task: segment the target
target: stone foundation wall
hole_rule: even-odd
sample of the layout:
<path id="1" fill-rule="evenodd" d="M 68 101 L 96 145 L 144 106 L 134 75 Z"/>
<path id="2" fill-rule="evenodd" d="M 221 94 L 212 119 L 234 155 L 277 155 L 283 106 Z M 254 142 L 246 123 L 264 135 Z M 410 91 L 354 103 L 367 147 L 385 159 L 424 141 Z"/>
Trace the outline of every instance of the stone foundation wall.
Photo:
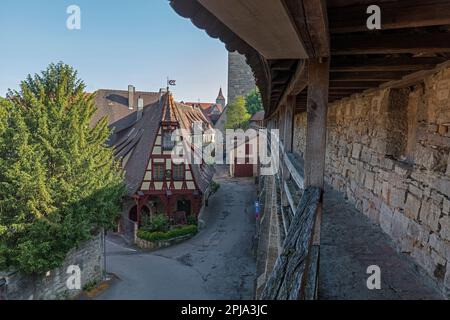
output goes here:
<path id="1" fill-rule="evenodd" d="M 277 201 L 278 194 L 277 189 L 278 187 L 276 181 L 275 176 L 263 176 L 263 184 L 264 186 L 261 195 L 261 215 L 257 225 L 257 246 L 256 253 L 257 275 L 256 283 L 255 298 L 258 300 L 272 271 L 278 257 L 281 252 L 280 235 L 280 226 L 278 222 L 278 217 L 279 213 Z"/>
<path id="2" fill-rule="evenodd" d="M 423 80 L 421 84 L 405 89 L 386 89 L 363 95 L 358 95 L 331 105 L 329 109 L 326 178 L 333 187 L 344 193 L 351 202 L 368 217 L 382 228 L 398 244 L 398 249 L 412 257 L 436 282 L 446 294 L 450 294 L 450 107 L 450 69 L 445 69 Z M 306 114 L 300 114 L 295 117 L 294 143 L 295 151 L 302 156 L 304 149 Z"/>
<path id="3" fill-rule="evenodd" d="M 82 290 L 69 290 L 67 286 L 67 281 L 71 275 L 67 273 L 68 267 L 72 265 L 80 266 L 81 274 L 81 288 L 90 283 L 101 281 L 103 274 L 104 259 L 103 238 L 100 234 L 77 249 L 73 249 L 68 255 L 62 267 L 48 272 L 46 275 L 38 276 L 30 276 L 24 275 L 14 272 L 0 272 L 0 279 L 6 279 L 5 293 L 3 298 L 9 300 L 51 300 L 72 298 L 79 294 Z"/>

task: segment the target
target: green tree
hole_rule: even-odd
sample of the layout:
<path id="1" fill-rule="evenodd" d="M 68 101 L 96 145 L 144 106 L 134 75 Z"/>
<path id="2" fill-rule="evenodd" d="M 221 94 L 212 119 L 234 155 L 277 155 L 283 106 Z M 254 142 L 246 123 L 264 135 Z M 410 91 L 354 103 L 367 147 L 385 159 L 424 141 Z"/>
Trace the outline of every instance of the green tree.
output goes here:
<path id="1" fill-rule="evenodd" d="M 238 96 L 232 103 L 228 105 L 227 110 L 227 116 L 226 129 L 230 129 L 245 128 L 247 123 L 251 116 L 247 111 L 245 104 L 245 100 L 243 96 Z"/>
<path id="2" fill-rule="evenodd" d="M 29 76 L 21 83 L 19 91 L 9 91 L 7 99 L 0 102 L 0 267 L 13 267 L 24 273 L 43 273 L 56 267 L 60 267 L 70 249 L 89 239 L 102 228 L 111 227 L 120 210 L 120 199 L 125 191 L 122 174 L 113 156 L 112 150 L 105 145 L 110 132 L 105 118 L 93 126 L 89 123 L 95 111 L 94 96 L 85 94 L 85 84 L 77 78 L 77 72 L 69 66 L 62 63 L 52 64 L 39 75 Z"/>
<path id="3" fill-rule="evenodd" d="M 245 102 L 246 108 L 249 114 L 252 115 L 256 114 L 258 112 L 263 110 L 262 99 L 259 90 L 256 88 L 248 94 L 245 98 Z"/>

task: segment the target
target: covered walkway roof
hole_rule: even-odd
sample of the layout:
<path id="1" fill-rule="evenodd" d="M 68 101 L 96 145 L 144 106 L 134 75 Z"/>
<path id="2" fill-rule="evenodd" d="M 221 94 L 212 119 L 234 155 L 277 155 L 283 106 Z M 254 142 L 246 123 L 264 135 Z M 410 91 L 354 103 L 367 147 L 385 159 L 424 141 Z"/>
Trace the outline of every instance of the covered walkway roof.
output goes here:
<path id="1" fill-rule="evenodd" d="M 191 19 L 196 26 L 205 30 L 211 37 L 218 38 L 224 42 L 229 51 L 237 51 L 245 55 L 255 74 L 256 80 L 262 94 L 267 118 L 271 117 L 280 105 L 284 104 L 289 95 L 297 95 L 296 111 L 306 111 L 308 77 L 307 58 L 331 57 L 329 97 L 330 102 L 344 98 L 387 83 L 395 85 L 407 85 L 416 79 L 412 74 L 426 70 L 430 70 L 450 59 L 450 0 L 330 0 L 326 1 L 308 0 L 170 0 L 172 7 L 182 16 Z M 378 4 L 381 8 L 382 30 L 367 30 L 367 20 L 371 15 L 367 13 L 368 5 Z"/>

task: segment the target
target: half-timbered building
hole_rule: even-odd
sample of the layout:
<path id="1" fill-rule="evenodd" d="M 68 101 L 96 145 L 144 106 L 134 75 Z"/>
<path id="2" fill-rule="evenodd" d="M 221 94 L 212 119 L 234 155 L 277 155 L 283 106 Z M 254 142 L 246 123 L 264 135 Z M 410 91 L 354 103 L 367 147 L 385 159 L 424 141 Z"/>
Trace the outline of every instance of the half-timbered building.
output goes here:
<path id="1" fill-rule="evenodd" d="M 162 89 L 159 93 L 137 92 L 131 85 L 128 91 L 102 90 L 98 91 L 96 97 L 97 111 L 93 121 L 97 121 L 102 117 L 106 116 L 112 129 L 112 134 L 109 141 L 125 172 L 125 181 L 127 185 L 128 195 L 123 204 L 124 213 L 120 223 L 122 231 L 126 234 L 132 236 L 136 228 L 142 221 L 144 215 L 166 214 L 175 223 L 184 223 L 189 216 L 197 217 L 205 199 L 209 194 L 209 187 L 214 172 L 213 168 L 202 161 L 198 162 L 186 161 L 182 163 L 172 160 L 172 152 L 177 142 L 175 130 L 184 130 L 184 135 L 178 135 L 188 148 L 192 148 L 193 154 L 201 152 L 197 146 L 201 146 L 214 142 L 214 134 L 210 123 L 199 109 L 191 106 L 175 102 L 171 92 Z M 200 134 L 192 135 L 195 125 L 200 126 Z"/>

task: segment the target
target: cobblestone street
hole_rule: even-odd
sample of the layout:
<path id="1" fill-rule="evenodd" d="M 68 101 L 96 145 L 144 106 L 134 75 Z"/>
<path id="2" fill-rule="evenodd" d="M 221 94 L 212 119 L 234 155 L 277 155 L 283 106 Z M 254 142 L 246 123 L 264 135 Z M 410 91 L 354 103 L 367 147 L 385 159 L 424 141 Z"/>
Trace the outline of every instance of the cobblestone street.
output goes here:
<path id="1" fill-rule="evenodd" d="M 165 249 L 153 252 L 145 252 L 130 248 L 113 239 L 109 239 L 107 249 L 107 270 L 118 277 L 111 287 L 97 298 L 102 299 L 252 299 L 255 274 L 255 263 L 253 253 L 255 226 L 253 210 L 253 202 L 256 195 L 253 179 L 234 179 L 228 178 L 223 170 L 214 178 L 221 186 L 219 190 L 210 200 L 205 215 L 206 228 L 200 231 L 197 236 L 181 244 Z"/>

